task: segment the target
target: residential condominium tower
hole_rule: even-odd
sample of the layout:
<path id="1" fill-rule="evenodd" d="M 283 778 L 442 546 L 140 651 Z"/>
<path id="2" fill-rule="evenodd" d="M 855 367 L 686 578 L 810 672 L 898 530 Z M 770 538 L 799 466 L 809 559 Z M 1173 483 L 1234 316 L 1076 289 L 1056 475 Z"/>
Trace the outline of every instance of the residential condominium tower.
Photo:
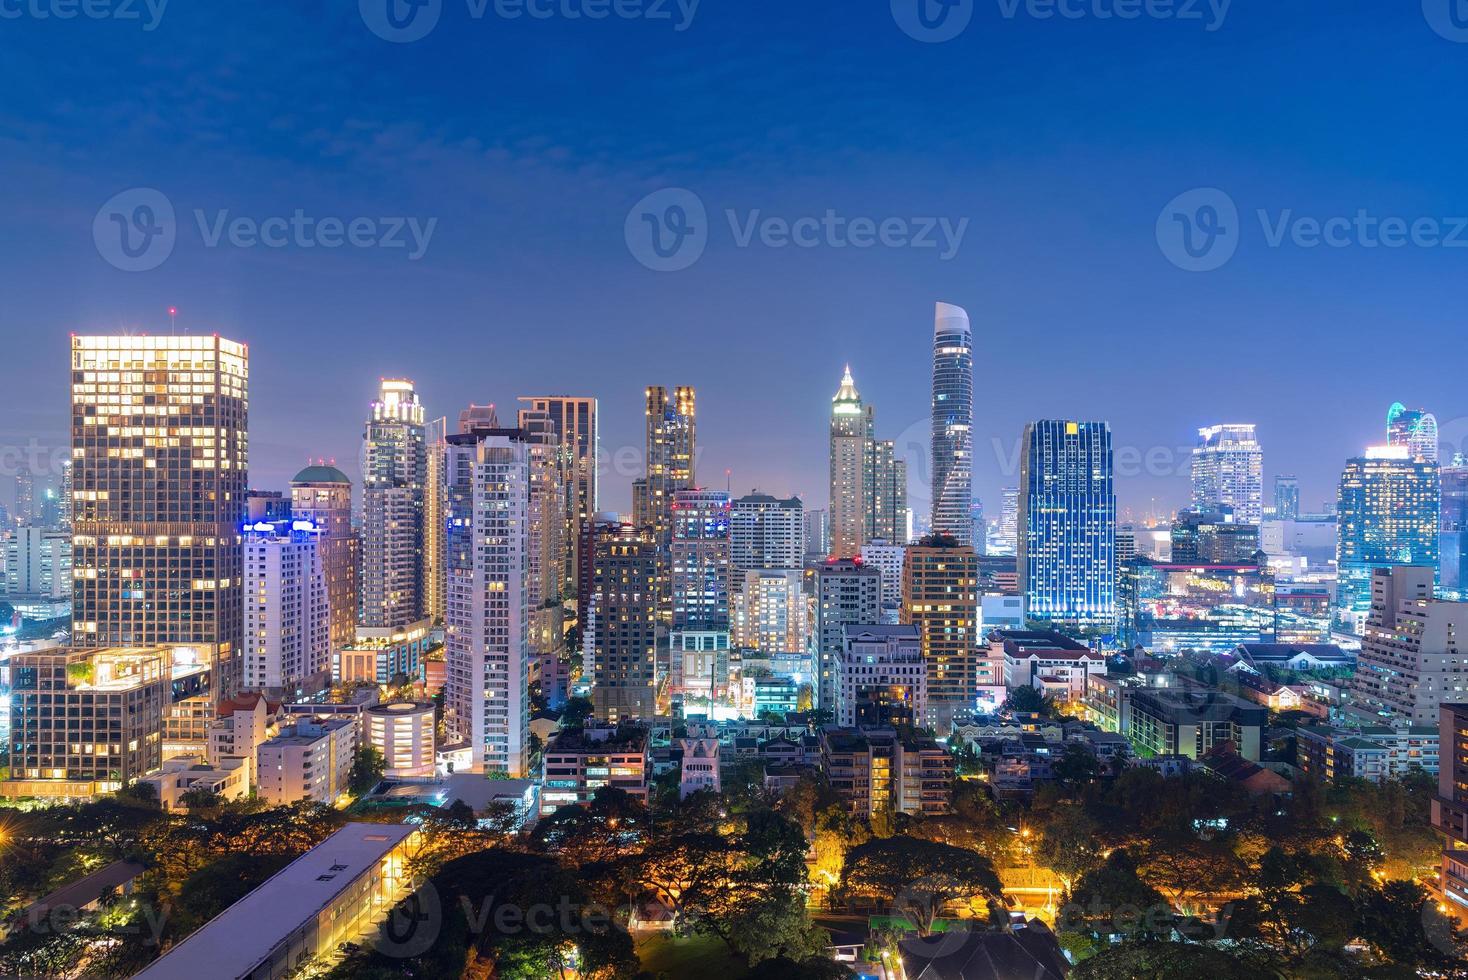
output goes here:
<path id="1" fill-rule="evenodd" d="M 903 601 L 901 623 L 918 627 L 927 677 L 927 725 L 946 730 L 956 718 L 975 711 L 980 682 L 979 671 L 981 634 L 978 560 L 973 548 L 947 535 L 933 534 L 908 547 L 903 569 Z"/>
<path id="2" fill-rule="evenodd" d="M 932 391 L 932 531 L 953 536 L 959 544 L 971 544 L 973 384 L 974 369 L 972 336 L 968 315 L 962 308 L 941 302 L 936 305 Z"/>
<path id="3" fill-rule="evenodd" d="M 1028 620 L 1063 629 L 1111 630 L 1116 625 L 1116 500 L 1114 490 L 1112 436 L 1107 423 L 1041 419 L 1026 426 L 1022 444 L 1018 531 L 1018 572 Z"/>
<path id="4" fill-rule="evenodd" d="M 331 654 L 335 656 L 355 642 L 359 603 L 358 582 L 359 542 L 352 524 L 352 484 L 347 475 L 333 465 L 322 462 L 297 472 L 291 483 L 291 512 L 293 517 L 312 523 L 319 531 L 319 550 L 326 586 L 329 611 L 329 642 Z"/>
<path id="5" fill-rule="evenodd" d="M 599 524 L 592 537 L 593 567 L 587 622 L 583 624 L 584 674 L 591 684 L 595 717 L 614 724 L 636 717 L 649 722 L 656 716 L 656 611 L 655 592 L 657 569 L 656 547 L 650 531 L 628 524 Z"/>
<path id="6" fill-rule="evenodd" d="M 596 398 L 565 396 L 531 396 L 520 398 L 522 413 L 543 414 L 549 421 L 564 452 L 569 455 L 566 528 L 565 537 L 567 543 L 565 583 L 566 595 L 579 594 L 579 576 L 583 563 L 578 561 L 576 548 L 581 538 L 582 526 L 591 521 L 598 510 L 597 454 L 599 450 L 597 403 Z M 528 427 L 526 418 L 521 419 L 522 428 Z"/>
<path id="7" fill-rule="evenodd" d="M 330 606 L 321 548 L 324 540 L 313 522 L 297 518 L 284 521 L 263 521 L 245 528 L 245 595 L 244 687 L 274 697 L 316 693 L 331 686 Z"/>
<path id="8" fill-rule="evenodd" d="M 78 646 L 127 647 L 186 644 L 202 648 L 211 668 L 215 701 L 237 691 L 241 678 L 243 525 L 247 485 L 248 353 L 246 346 L 217 336 L 76 336 L 72 338 L 73 575 L 74 579 L 73 642 Z"/>
<path id="9" fill-rule="evenodd" d="M 364 446 L 363 536 L 360 626 L 372 629 L 400 629 L 423 619 L 427 612 L 425 536 L 425 501 L 428 479 L 428 467 L 424 412 L 411 380 L 384 379 L 366 426 Z"/>

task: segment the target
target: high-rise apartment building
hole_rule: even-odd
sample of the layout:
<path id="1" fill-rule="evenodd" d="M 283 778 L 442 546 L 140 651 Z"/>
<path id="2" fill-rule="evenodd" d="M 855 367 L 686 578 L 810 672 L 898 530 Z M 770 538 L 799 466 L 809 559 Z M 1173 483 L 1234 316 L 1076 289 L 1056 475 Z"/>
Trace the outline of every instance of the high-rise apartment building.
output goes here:
<path id="1" fill-rule="evenodd" d="M 359 565 L 359 542 L 352 523 L 352 484 L 349 477 L 334 465 L 323 461 L 299 471 L 291 481 L 291 509 L 293 518 L 309 522 L 319 530 L 318 549 L 325 579 L 329 617 L 329 646 L 334 657 L 355 642 L 359 603 L 358 569 Z"/>
<path id="2" fill-rule="evenodd" d="M 402 629 L 424 618 L 427 613 L 425 527 L 428 466 L 424 410 L 411 380 L 383 379 L 378 397 L 372 404 L 365 432 L 360 626 L 370 629 Z"/>
<path id="3" fill-rule="evenodd" d="M 760 569 L 734 574 L 737 588 L 731 594 L 733 644 L 737 647 L 769 654 L 803 654 L 807 649 L 812 627 L 808 610 L 809 606 L 803 585 L 803 573 L 797 570 Z"/>
<path id="4" fill-rule="evenodd" d="M 945 729 L 957 716 L 974 711 L 978 694 L 981 633 L 978 559 L 971 546 L 959 543 L 953 536 L 933 534 L 908 547 L 904 565 L 902 623 L 918 626 L 927 673 L 927 723 Z"/>
<path id="5" fill-rule="evenodd" d="M 1201 511 L 1216 511 L 1225 507 L 1231 508 L 1239 523 L 1259 525 L 1263 516 L 1262 493 L 1262 451 L 1252 424 L 1223 424 L 1198 429 L 1198 446 L 1192 452 L 1192 500 L 1194 508 Z"/>
<path id="6" fill-rule="evenodd" d="M 1407 446 L 1369 448 L 1365 456 L 1348 461 L 1341 477 L 1338 495 L 1337 597 L 1336 615 L 1339 626 L 1360 635 L 1371 603 L 1371 577 L 1374 570 L 1403 564 L 1436 568 L 1438 560 L 1441 489 L 1438 464 L 1411 456 Z"/>
<path id="7" fill-rule="evenodd" d="M 1423 409 L 1409 409 L 1397 401 L 1389 410 L 1387 424 L 1387 444 L 1391 446 L 1402 446 L 1408 449 L 1409 458 L 1431 462 L 1439 462 L 1438 423 L 1435 415 Z"/>
<path id="8" fill-rule="evenodd" d="M 1460 638 L 1468 637 L 1468 604 L 1434 599 L 1434 571 L 1433 567 L 1400 565 L 1373 569 L 1371 576 L 1371 603 L 1355 675 L 1352 680 L 1354 709 L 1366 720 L 1379 724 L 1382 717 L 1412 725 L 1430 725 L 1437 719 L 1441 705 L 1468 699 L 1468 646 L 1459 646 Z"/>
<path id="9" fill-rule="evenodd" d="M 656 545 L 650 530 L 629 524 L 599 523 L 591 540 L 592 566 L 589 603 L 583 628 L 584 673 L 592 688 L 595 717 L 614 724 L 634 717 L 649 721 L 656 716 L 657 665 L 656 660 L 656 586 L 658 563 Z"/>
<path id="10" fill-rule="evenodd" d="M 531 470 L 529 446 L 522 431 L 472 423 L 468 431 L 446 437 L 447 554 L 445 716 L 451 739 L 468 743 L 473 771 L 505 773 L 516 779 L 526 777 L 529 763 L 529 523 Z"/>
<path id="11" fill-rule="evenodd" d="M 887 622 L 886 611 L 899 609 L 902 603 L 903 573 L 907 548 L 902 545 L 882 540 L 871 540 L 862 546 L 860 557 L 865 564 L 878 569 L 882 577 L 882 602 L 885 618 L 876 622 Z"/>
<path id="12" fill-rule="evenodd" d="M 731 501 L 730 528 L 731 567 L 737 576 L 749 571 L 768 569 L 801 569 L 804 555 L 804 515 L 802 501 L 797 497 L 782 499 L 756 492 Z"/>
<path id="13" fill-rule="evenodd" d="M 829 559 L 816 567 L 816 702 L 818 707 L 835 714 L 839 682 L 838 669 L 839 659 L 845 647 L 845 627 L 880 623 L 882 603 L 882 576 L 878 569 L 853 558 Z"/>
<path id="14" fill-rule="evenodd" d="M 831 543 L 829 513 L 826 509 L 805 511 L 805 531 L 804 538 L 806 559 L 822 560 L 829 556 Z"/>
<path id="15" fill-rule="evenodd" d="M 1001 490 L 1002 498 L 1001 513 L 998 528 L 998 547 L 992 551 L 999 555 L 1017 555 L 1019 518 L 1019 487 L 1006 487 Z"/>
<path id="16" fill-rule="evenodd" d="M 189 644 L 199 649 L 210 666 L 215 701 L 239 690 L 241 665 L 243 550 L 241 536 L 248 476 L 248 351 L 244 345 L 215 336 L 76 336 L 72 338 L 73 563 L 74 589 L 73 635 L 76 645 L 124 647 Z"/>
<path id="17" fill-rule="evenodd" d="M 1297 521 L 1300 516 L 1300 492 L 1298 478 L 1292 475 L 1277 475 L 1274 482 L 1274 519 L 1282 521 Z"/>
<path id="18" fill-rule="evenodd" d="M 864 538 L 868 515 L 865 479 L 868 472 L 868 420 L 848 365 L 837 394 L 833 397 L 829 433 L 829 485 L 830 553 L 836 557 L 850 557 L 856 555 Z"/>
<path id="19" fill-rule="evenodd" d="M 671 543 L 670 586 L 672 602 L 670 641 L 670 685 L 673 692 L 715 695 L 727 688 L 728 679 L 727 660 L 731 629 L 729 598 L 730 588 L 730 497 L 725 491 L 679 490 L 671 502 Z"/>
<path id="20" fill-rule="evenodd" d="M 652 528 L 662 559 L 659 588 L 661 617 L 666 623 L 671 616 L 670 550 L 673 533 L 673 503 L 676 493 L 695 487 L 696 439 L 696 396 L 693 387 L 678 386 L 671 399 L 665 386 L 651 386 L 646 389 L 645 425 L 646 473 L 639 487 L 634 487 L 634 523 Z"/>
<path id="21" fill-rule="evenodd" d="M 1029 423 L 1023 436 L 1017 566 L 1027 619 L 1059 628 L 1108 630 L 1115 626 L 1117 580 L 1115 554 L 1116 512 L 1111 431 L 1107 423 L 1045 420 Z"/>
<path id="22" fill-rule="evenodd" d="M 4 574 L 0 576 L 0 594 L 12 600 L 23 598 L 42 600 L 71 600 L 73 589 L 71 534 L 63 530 L 28 525 L 19 527 L 10 533 L 9 540 L 3 540 Z"/>
<path id="23" fill-rule="evenodd" d="M 287 521 L 264 521 L 245 527 L 243 687 L 275 697 L 314 693 L 329 688 L 331 677 L 330 600 L 321 548 L 323 541 L 321 531 L 310 520 L 294 519 Z"/>
<path id="24" fill-rule="evenodd" d="M 563 647 L 564 604 L 572 584 L 565 571 L 571 566 L 568 556 L 575 546 L 568 538 L 569 527 L 566 516 L 569 512 L 573 461 L 569 448 L 562 445 L 553 420 L 548 412 L 522 409 L 519 414 L 519 424 L 528 445 L 530 467 L 528 600 L 531 612 L 530 646 L 533 658 L 559 654 Z"/>
<path id="25" fill-rule="evenodd" d="M 445 614 L 447 573 L 446 568 L 446 459 L 447 417 L 441 417 L 426 423 L 424 430 L 425 455 L 423 536 L 424 602 L 424 617 L 433 622 L 440 622 Z"/>
<path id="26" fill-rule="evenodd" d="M 953 536 L 960 544 L 971 544 L 970 506 L 972 502 L 973 346 L 968 313 L 959 307 L 940 302 L 936 304 L 932 399 L 932 531 Z"/>
<path id="27" fill-rule="evenodd" d="M 34 523 L 39 516 L 39 510 L 35 477 L 28 469 L 17 474 L 14 479 L 14 500 L 13 517 L 17 524 L 24 526 Z"/>
<path id="28" fill-rule="evenodd" d="M 873 407 L 867 406 L 865 410 L 867 424 L 866 435 L 866 463 L 863 483 L 866 518 L 862 541 L 877 539 L 905 542 L 908 517 L 907 496 L 907 466 L 905 460 L 898 458 L 894 441 L 875 438 L 875 413 Z"/>

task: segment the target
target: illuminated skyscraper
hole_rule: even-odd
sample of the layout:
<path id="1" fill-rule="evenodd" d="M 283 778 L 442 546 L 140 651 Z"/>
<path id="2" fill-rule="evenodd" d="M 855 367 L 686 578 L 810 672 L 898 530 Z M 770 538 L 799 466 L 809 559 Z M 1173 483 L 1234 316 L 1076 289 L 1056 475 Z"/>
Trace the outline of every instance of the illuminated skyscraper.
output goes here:
<path id="1" fill-rule="evenodd" d="M 901 623 L 918 626 L 927 677 L 927 725 L 946 734 L 955 717 L 974 712 L 979 692 L 980 630 L 978 559 L 972 547 L 945 535 L 932 535 L 907 548 L 903 571 L 903 597 Z"/>
<path id="2" fill-rule="evenodd" d="M 670 587 L 672 596 L 670 675 L 670 686 L 675 693 L 698 693 L 717 697 L 727 688 L 730 633 L 730 497 L 725 491 L 680 490 L 673 497 L 671 512 L 672 526 Z"/>
<path id="3" fill-rule="evenodd" d="M 1027 619 L 1059 628 L 1109 630 L 1116 622 L 1116 569 L 1115 556 L 1116 512 L 1111 431 L 1106 423 L 1044 420 L 1027 424 L 1022 445 L 1017 566 Z"/>
<path id="4" fill-rule="evenodd" d="M 838 673 L 839 660 L 845 645 L 844 627 L 880 624 L 882 603 L 882 577 L 879 570 L 853 557 L 827 560 L 816 568 L 816 703 L 819 708 L 835 713 L 840 679 Z"/>
<path id="5" fill-rule="evenodd" d="M 1225 507 L 1231 508 L 1238 523 L 1258 525 L 1262 519 L 1262 451 L 1255 434 L 1255 426 L 1251 424 L 1225 424 L 1199 429 L 1199 440 L 1192 457 L 1193 506 L 1195 510 L 1216 512 Z"/>
<path id="6" fill-rule="evenodd" d="M 1402 565 L 1438 567 L 1441 495 L 1440 472 L 1437 463 L 1412 456 L 1408 445 L 1369 448 L 1365 456 L 1347 461 L 1340 483 L 1338 495 L 1337 601 L 1336 618 L 1340 626 L 1360 636 L 1371 602 L 1371 578 L 1373 569 Z"/>
<path id="7" fill-rule="evenodd" d="M 384 379 L 366 426 L 364 452 L 364 506 L 360 626 L 370 629 L 400 629 L 423 619 L 427 614 L 425 535 L 425 495 L 429 477 L 423 407 L 410 380 Z"/>
<path id="8" fill-rule="evenodd" d="M 529 775 L 529 527 L 531 468 L 529 446 L 521 430 L 500 428 L 470 419 L 467 431 L 446 437 L 447 554 L 445 719 L 452 738 L 468 743 L 474 772 L 502 772 L 516 779 Z"/>
<path id="9" fill-rule="evenodd" d="M 572 460 L 569 448 L 562 445 L 551 417 L 547 412 L 522 409 L 519 414 L 519 422 L 529 448 L 530 484 L 528 546 L 529 579 L 528 583 L 531 618 L 530 644 L 532 656 L 559 654 L 563 647 L 564 600 L 569 597 L 570 582 L 564 573 L 569 564 L 567 552 L 573 547 L 567 539 L 568 525 L 566 518 L 570 504 Z"/>
<path id="10" fill-rule="evenodd" d="M 783 499 L 756 492 L 732 501 L 730 516 L 731 565 L 737 580 L 747 571 L 771 569 L 801 569 L 803 562 L 803 544 L 804 526 L 802 501 L 798 498 Z"/>
<path id="11" fill-rule="evenodd" d="M 596 525 L 591 536 L 593 570 L 583 640 L 585 659 L 585 679 L 591 683 L 595 717 L 615 723 L 627 718 L 653 719 L 656 714 L 656 609 L 655 590 L 657 570 L 656 546 L 649 531 L 629 524 L 605 523 Z"/>
<path id="12" fill-rule="evenodd" d="M 1002 503 L 997 538 L 998 546 L 993 552 L 999 555 L 1013 555 L 1017 553 L 1018 543 L 1019 511 L 1019 487 L 1004 487 L 1002 491 Z"/>
<path id="13" fill-rule="evenodd" d="M 1285 521 L 1295 521 L 1299 519 L 1300 511 L 1299 483 L 1297 477 L 1290 475 L 1278 475 L 1274 482 L 1274 519 Z"/>
<path id="14" fill-rule="evenodd" d="M 863 483 L 866 520 L 862 541 L 874 540 L 905 541 L 907 519 L 907 462 L 897 457 L 895 443 L 891 440 L 880 440 L 875 437 L 875 414 L 873 406 L 865 408 L 867 422 L 866 441 L 866 470 Z"/>
<path id="15" fill-rule="evenodd" d="M 441 621 L 445 613 L 446 573 L 446 453 L 447 417 L 441 417 L 431 421 L 425 426 L 424 531 L 424 613 L 426 618 L 435 622 Z"/>
<path id="16" fill-rule="evenodd" d="M 597 462 L 599 443 L 597 399 L 587 397 L 556 396 L 520 397 L 523 412 L 543 413 L 548 417 L 560 443 L 570 457 L 570 465 L 566 535 L 567 543 L 566 594 L 580 594 L 579 581 L 580 570 L 585 563 L 579 561 L 577 551 L 582 535 L 582 526 L 591 521 L 599 509 Z"/>
<path id="17" fill-rule="evenodd" d="M 694 388 L 685 386 L 677 387 L 670 401 L 666 387 L 652 386 L 646 389 L 646 476 L 634 514 L 636 523 L 651 528 L 663 559 L 660 574 L 660 617 L 666 622 L 672 609 L 667 569 L 673 532 L 673 501 L 676 493 L 694 487 L 696 451 L 696 398 Z"/>
<path id="18" fill-rule="evenodd" d="M 1439 463 L 1438 424 L 1435 415 L 1422 409 L 1407 409 L 1401 402 L 1392 404 L 1388 414 L 1387 433 L 1387 444 L 1391 446 L 1404 446 L 1408 448 L 1410 458 Z"/>
<path id="19" fill-rule="evenodd" d="M 330 610 L 327 581 L 322 561 L 322 534 L 310 520 L 262 521 L 245 529 L 245 599 L 244 687 L 276 697 L 315 693 L 331 686 Z"/>
<path id="20" fill-rule="evenodd" d="M 864 539 L 868 516 L 865 480 L 868 470 L 868 421 L 848 365 L 837 393 L 832 400 L 829 463 L 830 485 L 830 554 L 836 557 L 850 557 L 857 554 Z"/>
<path id="21" fill-rule="evenodd" d="M 352 522 L 352 485 L 348 476 L 335 466 L 324 462 L 302 469 L 291 481 L 291 512 L 294 517 L 311 522 L 320 531 L 319 550 L 326 586 L 330 622 L 329 631 L 330 652 L 334 656 L 355 642 L 359 602 L 358 574 L 359 544 Z"/>
<path id="22" fill-rule="evenodd" d="M 74 644 L 93 647 L 191 645 L 211 667 L 216 701 L 238 691 L 241 680 L 243 537 L 248 469 L 248 351 L 244 345 L 215 336 L 73 336 L 71 374 L 74 523 Z"/>
<path id="23" fill-rule="evenodd" d="M 27 470 L 17 474 L 14 479 L 14 506 L 13 515 L 16 523 L 23 526 L 34 523 L 39 515 L 35 476 Z"/>
<path id="24" fill-rule="evenodd" d="M 960 544 L 971 544 L 970 508 L 972 499 L 973 347 L 968 314 L 958 306 L 936 303 L 932 404 L 932 531 L 953 536 Z"/>

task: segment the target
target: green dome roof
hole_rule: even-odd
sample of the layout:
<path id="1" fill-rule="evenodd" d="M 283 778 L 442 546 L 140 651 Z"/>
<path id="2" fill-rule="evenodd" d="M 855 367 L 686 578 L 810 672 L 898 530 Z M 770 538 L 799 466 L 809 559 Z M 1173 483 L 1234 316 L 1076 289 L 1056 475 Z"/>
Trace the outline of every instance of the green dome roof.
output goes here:
<path id="1" fill-rule="evenodd" d="M 322 465 L 309 466 L 297 473 L 291 483 L 324 483 L 351 484 L 350 478 L 339 469 L 334 466 Z"/>

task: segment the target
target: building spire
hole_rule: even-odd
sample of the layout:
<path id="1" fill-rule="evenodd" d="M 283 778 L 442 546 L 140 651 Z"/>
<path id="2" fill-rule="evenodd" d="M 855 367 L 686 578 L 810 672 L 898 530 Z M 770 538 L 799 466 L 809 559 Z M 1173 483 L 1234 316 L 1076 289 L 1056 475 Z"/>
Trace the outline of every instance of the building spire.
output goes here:
<path id="1" fill-rule="evenodd" d="M 840 388 L 832 401 L 837 404 L 846 403 L 860 405 L 860 396 L 855 386 L 851 369 L 848 363 L 845 367 L 844 374 Z"/>

